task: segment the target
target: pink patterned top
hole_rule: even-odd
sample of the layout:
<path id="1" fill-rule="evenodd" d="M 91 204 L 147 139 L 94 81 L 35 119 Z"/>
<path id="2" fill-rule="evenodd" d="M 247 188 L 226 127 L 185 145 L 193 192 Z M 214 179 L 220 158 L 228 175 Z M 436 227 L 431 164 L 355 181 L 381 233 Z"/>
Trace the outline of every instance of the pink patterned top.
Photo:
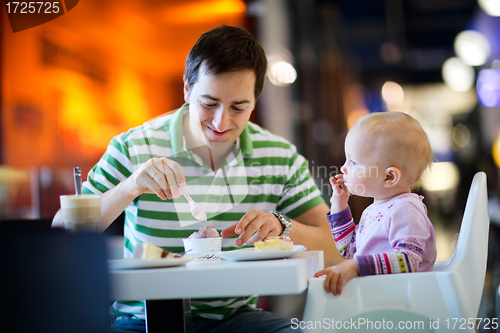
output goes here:
<path id="1" fill-rule="evenodd" d="M 427 209 L 423 202 L 423 197 L 413 193 L 404 193 L 382 204 L 372 204 L 365 209 L 357 226 L 355 225 L 349 208 L 341 212 L 327 216 L 339 252 L 345 258 L 353 258 L 357 259 L 359 270 L 361 276 L 368 275 L 402 273 L 432 270 L 436 259 L 436 248 L 434 230 L 431 222 L 427 216 Z"/>

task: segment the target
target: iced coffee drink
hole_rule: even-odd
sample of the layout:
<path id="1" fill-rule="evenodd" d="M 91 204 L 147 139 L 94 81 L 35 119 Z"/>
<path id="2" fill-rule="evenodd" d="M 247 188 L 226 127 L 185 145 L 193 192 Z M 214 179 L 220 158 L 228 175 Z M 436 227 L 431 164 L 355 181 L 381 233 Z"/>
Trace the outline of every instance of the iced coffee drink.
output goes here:
<path id="1" fill-rule="evenodd" d="M 66 229 L 74 232 L 91 231 L 95 232 L 99 230 L 100 214 L 100 196 L 93 194 L 81 194 L 79 195 L 64 195 L 60 196 L 61 211 L 64 224 Z"/>

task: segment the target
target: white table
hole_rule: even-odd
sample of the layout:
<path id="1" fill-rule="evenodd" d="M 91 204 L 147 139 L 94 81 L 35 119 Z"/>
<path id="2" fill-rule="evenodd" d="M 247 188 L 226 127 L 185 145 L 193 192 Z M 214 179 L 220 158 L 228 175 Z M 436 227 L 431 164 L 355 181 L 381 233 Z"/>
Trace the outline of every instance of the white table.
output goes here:
<path id="1" fill-rule="evenodd" d="M 165 329 L 160 322 L 153 319 L 153 313 L 163 314 L 161 321 L 166 322 L 165 311 L 170 314 L 172 309 L 165 306 L 166 302 L 158 302 L 154 300 L 177 300 L 177 307 L 182 306 L 185 310 L 189 310 L 189 302 L 183 301 L 193 298 L 238 296 L 257 294 L 264 295 L 298 294 L 306 290 L 309 278 L 324 267 L 323 251 L 306 251 L 286 259 L 232 262 L 224 260 L 208 262 L 190 262 L 183 266 L 147 269 L 117 270 L 110 270 L 111 290 L 113 299 L 129 300 L 146 300 L 147 329 L 149 333 Z M 173 323 L 169 322 L 169 329 Z"/>

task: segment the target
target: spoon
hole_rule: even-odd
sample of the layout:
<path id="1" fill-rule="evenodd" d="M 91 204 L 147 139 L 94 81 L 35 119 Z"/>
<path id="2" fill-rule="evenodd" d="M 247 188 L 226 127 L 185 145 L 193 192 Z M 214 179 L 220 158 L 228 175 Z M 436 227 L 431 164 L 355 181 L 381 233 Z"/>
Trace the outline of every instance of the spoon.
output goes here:
<path id="1" fill-rule="evenodd" d="M 74 177 L 75 191 L 77 195 L 80 195 L 81 193 L 82 182 L 81 175 L 81 168 L 77 166 L 78 167 L 74 167 L 73 173 Z"/>
<path id="2" fill-rule="evenodd" d="M 179 258 L 186 254 L 187 253 L 193 250 L 191 249 L 188 250 L 180 253 L 174 253 L 174 258 Z"/>
<path id="3" fill-rule="evenodd" d="M 189 195 L 184 187 L 180 187 L 180 191 L 185 197 L 188 201 L 190 205 L 190 209 L 192 214 L 197 220 L 201 221 L 205 221 L 207 220 L 207 216 L 205 212 L 198 203 L 195 202 Z"/>

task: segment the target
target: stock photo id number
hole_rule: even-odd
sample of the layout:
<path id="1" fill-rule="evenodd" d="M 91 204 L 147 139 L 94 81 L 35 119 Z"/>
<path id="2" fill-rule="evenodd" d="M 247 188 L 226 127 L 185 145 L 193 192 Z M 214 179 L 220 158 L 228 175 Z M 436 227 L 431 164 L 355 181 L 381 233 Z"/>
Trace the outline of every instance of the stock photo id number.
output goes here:
<path id="1" fill-rule="evenodd" d="M 25 30 L 45 23 L 55 19 L 65 14 L 76 6 L 79 0 L 42 1 L 16 1 L 4 0 L 5 7 L 13 33 Z"/>
<path id="2" fill-rule="evenodd" d="M 8 14 L 14 13 L 25 14 L 31 14 L 38 13 L 49 14 L 53 13 L 57 14 L 61 11 L 60 4 L 58 1 L 52 2 L 22 2 L 6 1 L 6 8 Z"/>

